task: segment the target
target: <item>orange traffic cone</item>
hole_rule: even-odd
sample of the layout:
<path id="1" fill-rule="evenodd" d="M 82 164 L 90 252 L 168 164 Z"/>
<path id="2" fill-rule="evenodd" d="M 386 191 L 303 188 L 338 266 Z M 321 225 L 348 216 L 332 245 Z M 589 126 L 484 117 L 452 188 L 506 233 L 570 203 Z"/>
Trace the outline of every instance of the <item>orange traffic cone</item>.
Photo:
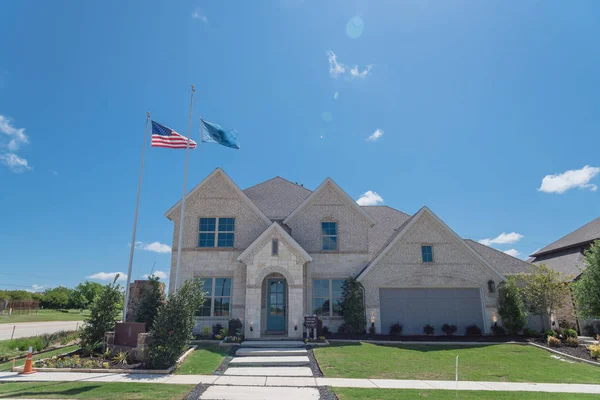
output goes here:
<path id="1" fill-rule="evenodd" d="M 28 353 L 23 371 L 22 370 L 21 374 L 31 374 L 36 372 L 32 367 L 33 362 L 32 357 L 32 347 L 30 347 Z"/>

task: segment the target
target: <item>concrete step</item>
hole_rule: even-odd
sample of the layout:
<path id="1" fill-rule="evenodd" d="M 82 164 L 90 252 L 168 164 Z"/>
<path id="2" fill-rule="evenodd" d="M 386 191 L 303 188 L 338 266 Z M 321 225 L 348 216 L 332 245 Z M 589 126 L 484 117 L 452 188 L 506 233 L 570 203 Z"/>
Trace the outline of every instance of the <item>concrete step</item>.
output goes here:
<path id="1" fill-rule="evenodd" d="M 279 340 L 257 340 L 255 341 L 245 341 L 241 343 L 241 347 L 262 348 L 305 348 L 306 346 L 303 341 Z"/>
<path id="2" fill-rule="evenodd" d="M 236 357 L 259 356 L 300 356 L 307 355 L 307 350 L 304 348 L 258 348 L 247 347 L 243 348 L 239 348 L 236 353 Z"/>
<path id="3" fill-rule="evenodd" d="M 271 387 L 249 386 L 222 386 L 212 385 L 201 395 L 200 399 L 239 400 L 237 399 L 252 400 L 271 400 L 291 399 L 300 400 L 318 400 L 320 397 L 318 389 L 307 387 Z"/>
<path id="4" fill-rule="evenodd" d="M 230 366 L 298 366 L 309 365 L 310 363 L 308 356 L 248 356 L 244 357 L 235 357 L 230 362 Z"/>
<path id="5" fill-rule="evenodd" d="M 233 376 L 256 376 L 279 377 L 312 377 L 313 375 L 312 370 L 308 367 L 229 367 L 224 373 L 224 375 Z"/>

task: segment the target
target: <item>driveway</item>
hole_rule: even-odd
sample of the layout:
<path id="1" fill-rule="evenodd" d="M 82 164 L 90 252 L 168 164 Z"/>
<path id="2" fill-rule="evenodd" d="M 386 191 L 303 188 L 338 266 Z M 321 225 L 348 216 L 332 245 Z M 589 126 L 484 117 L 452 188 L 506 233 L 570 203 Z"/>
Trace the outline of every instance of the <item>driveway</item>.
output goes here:
<path id="1" fill-rule="evenodd" d="M 8 324 L 10 323 L 0 324 L 0 340 L 10 339 L 14 330 L 14 338 L 36 336 L 45 333 L 51 333 L 63 330 L 75 330 L 77 326 L 81 326 L 83 322 L 81 321 L 55 321 L 53 322 L 36 322 L 20 323 Z"/>

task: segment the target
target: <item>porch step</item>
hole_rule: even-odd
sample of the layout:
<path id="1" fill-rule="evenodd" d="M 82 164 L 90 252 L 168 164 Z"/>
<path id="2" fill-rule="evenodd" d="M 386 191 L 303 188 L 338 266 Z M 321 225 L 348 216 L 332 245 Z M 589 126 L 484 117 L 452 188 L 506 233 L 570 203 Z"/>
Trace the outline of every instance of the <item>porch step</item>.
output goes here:
<path id="1" fill-rule="evenodd" d="M 235 367 L 231 366 L 224 373 L 224 375 L 231 376 L 256 376 L 279 377 L 312 377 L 313 375 L 312 370 L 308 367 Z"/>
<path id="2" fill-rule="evenodd" d="M 300 366 L 309 365 L 310 363 L 308 356 L 248 356 L 244 357 L 235 357 L 230 361 L 230 365 L 235 367 L 240 366 Z"/>
<path id="3" fill-rule="evenodd" d="M 307 355 L 307 350 L 304 348 L 259 348 L 246 347 L 242 348 L 239 348 L 236 353 L 236 357 L 261 356 L 303 356 Z"/>
<path id="4" fill-rule="evenodd" d="M 302 341 L 278 340 L 264 340 L 248 341 L 248 340 L 241 343 L 241 348 L 305 348 L 306 346 L 304 342 Z"/>

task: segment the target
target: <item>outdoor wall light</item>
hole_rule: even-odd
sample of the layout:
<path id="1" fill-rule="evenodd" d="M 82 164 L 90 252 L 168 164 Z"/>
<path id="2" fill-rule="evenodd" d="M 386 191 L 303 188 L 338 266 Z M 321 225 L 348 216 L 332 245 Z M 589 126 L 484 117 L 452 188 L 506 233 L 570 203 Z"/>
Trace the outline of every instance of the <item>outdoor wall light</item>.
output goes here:
<path id="1" fill-rule="evenodd" d="M 371 322 L 373 325 L 376 319 L 375 318 L 375 313 L 373 310 L 371 313 Z"/>
<path id="2" fill-rule="evenodd" d="M 493 314 L 493 320 L 494 324 L 497 323 L 497 318 L 496 314 Z"/>
<path id="3" fill-rule="evenodd" d="M 250 328 L 251 333 L 253 330 L 253 326 L 251 323 Z"/>
<path id="4" fill-rule="evenodd" d="M 296 324 L 294 327 L 295 332 L 296 330 L 297 332 L 298 327 Z"/>
<path id="5" fill-rule="evenodd" d="M 493 280 L 489 280 L 488 283 L 488 289 L 490 293 L 495 293 L 496 289 L 496 285 L 494 281 Z"/>

